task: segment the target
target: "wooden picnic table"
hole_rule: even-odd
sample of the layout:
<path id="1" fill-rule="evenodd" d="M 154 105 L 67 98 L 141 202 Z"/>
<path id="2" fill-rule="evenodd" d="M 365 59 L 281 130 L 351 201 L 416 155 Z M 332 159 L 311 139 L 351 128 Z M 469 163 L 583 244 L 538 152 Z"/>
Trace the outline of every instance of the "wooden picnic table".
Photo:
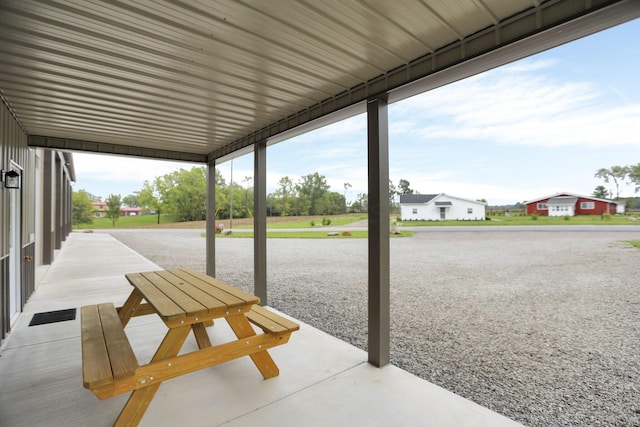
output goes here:
<path id="1" fill-rule="evenodd" d="M 297 324 L 258 305 L 259 298 L 216 279 L 193 270 L 183 269 L 166 270 L 127 274 L 126 278 L 134 288 L 123 306 L 117 309 L 110 303 L 82 307 L 83 384 L 101 399 L 133 391 L 114 425 L 137 425 L 160 385 L 162 381 L 240 357 L 249 356 L 265 379 L 277 376 L 280 371 L 267 351 L 271 347 L 287 343 L 291 333 L 299 329 Z M 157 314 L 169 329 L 149 364 L 140 367 L 123 329 L 133 316 Z M 224 317 L 238 339 L 224 344 L 212 345 L 205 327 Z M 199 349 L 190 353 L 178 355 L 187 337 L 192 330 Z M 251 323 L 262 329 L 263 333 L 257 334 Z"/>

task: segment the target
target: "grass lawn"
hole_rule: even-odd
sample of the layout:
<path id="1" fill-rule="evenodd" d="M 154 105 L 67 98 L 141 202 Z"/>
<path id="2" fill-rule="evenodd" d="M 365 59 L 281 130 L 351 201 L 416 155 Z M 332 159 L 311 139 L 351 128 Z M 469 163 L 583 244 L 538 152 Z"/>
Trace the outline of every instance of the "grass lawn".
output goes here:
<path id="1" fill-rule="evenodd" d="M 629 241 L 629 243 L 635 247 L 640 249 L 640 240 L 633 240 Z"/>
<path id="2" fill-rule="evenodd" d="M 317 239 L 321 238 L 340 239 L 367 238 L 369 233 L 366 231 L 349 231 L 350 235 L 345 236 L 341 233 L 336 236 L 329 236 L 326 231 L 295 231 L 291 232 L 281 231 L 272 231 L 267 233 L 267 238 L 300 238 Z M 245 232 L 239 232 L 235 231 L 229 235 L 221 234 L 216 234 L 216 238 L 253 238 L 254 233 L 249 231 Z M 399 234 L 393 234 L 389 237 L 409 237 L 413 235 L 413 231 L 403 231 Z M 203 232 L 203 238 L 205 235 Z"/>
<path id="3" fill-rule="evenodd" d="M 104 229 L 119 228 L 140 227 L 157 225 L 158 219 L 156 215 L 140 215 L 136 216 L 120 216 L 113 227 L 111 218 L 93 218 L 93 222 L 89 224 L 74 225 L 73 229 Z M 160 215 L 160 224 L 169 224 L 173 223 L 173 219 L 166 215 Z"/>
<path id="4" fill-rule="evenodd" d="M 322 226 L 324 219 L 331 221 L 327 226 L 341 226 L 360 221 L 367 220 L 367 214 L 346 214 L 344 215 L 318 216 L 300 218 L 298 217 L 290 217 L 286 218 L 278 217 L 271 217 L 267 218 L 267 225 L 269 229 L 288 228 L 314 228 Z M 252 224 L 240 224 L 238 225 L 234 225 L 233 229 L 252 228 Z"/>
<path id="5" fill-rule="evenodd" d="M 602 218 L 598 215 L 581 215 L 583 216 L 565 217 L 557 217 L 539 216 L 534 220 L 532 216 L 490 216 L 488 221 L 459 221 L 453 220 L 431 221 L 402 221 L 402 226 L 500 226 L 511 225 L 526 226 L 551 225 L 640 225 L 638 221 L 634 222 L 629 219 L 633 216 L 621 215 L 615 215 Z"/>
<path id="6" fill-rule="evenodd" d="M 592 216 L 556 217 L 538 216 L 535 220 L 530 216 L 491 216 L 490 220 L 480 221 L 458 221 L 454 220 L 432 221 L 406 221 L 398 222 L 394 215 L 391 222 L 397 221 L 401 232 L 402 226 L 409 227 L 423 226 L 428 227 L 451 226 L 508 226 L 512 225 L 525 226 L 552 225 L 637 225 L 640 229 L 640 221 L 633 221 L 629 220 L 638 215 L 616 215 L 602 218 L 598 215 Z M 366 214 L 348 214 L 346 215 L 307 217 L 271 217 L 267 219 L 267 226 L 270 230 L 290 228 L 301 229 L 309 229 L 310 236 L 301 236 L 305 237 L 317 238 L 324 235 L 322 222 L 325 218 L 331 221 L 329 227 L 346 225 L 367 220 Z M 94 218 L 93 223 L 74 226 L 74 229 L 104 229 L 133 228 L 137 227 L 146 228 L 153 228 L 157 226 L 157 215 L 141 215 L 137 216 L 119 217 L 114 227 L 110 219 L 106 218 Z M 235 219 L 233 230 L 244 229 L 252 230 L 252 219 Z M 202 221 L 191 223 L 175 223 L 175 228 L 205 228 L 205 223 Z M 160 218 L 160 228 L 170 228 L 173 223 L 172 218 L 163 214 Z M 279 237 L 276 230 L 268 237 Z M 228 227 L 228 219 L 224 220 L 216 220 L 216 223 L 224 221 Z M 296 233 L 288 233 L 290 237 L 296 237 Z M 357 233 L 352 231 L 354 237 L 360 237 Z"/>

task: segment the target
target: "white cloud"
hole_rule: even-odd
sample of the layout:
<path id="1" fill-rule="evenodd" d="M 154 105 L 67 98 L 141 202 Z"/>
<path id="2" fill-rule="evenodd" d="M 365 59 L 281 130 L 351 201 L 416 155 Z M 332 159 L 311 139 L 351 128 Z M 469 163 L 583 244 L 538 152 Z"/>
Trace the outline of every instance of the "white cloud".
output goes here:
<path id="1" fill-rule="evenodd" d="M 524 60 L 509 64 L 502 67 L 501 70 L 506 73 L 510 73 L 511 72 L 515 73 L 526 72 L 538 71 L 542 70 L 549 69 L 558 64 L 558 60 L 553 58 L 549 58 L 541 59 L 536 58 L 534 59 Z"/>
<path id="2" fill-rule="evenodd" d="M 393 132 L 410 134 L 417 134 L 424 139 L 454 139 L 474 140 L 501 144 L 549 147 L 567 146 L 604 147 L 614 145 L 640 148 L 640 103 L 626 103 L 622 105 L 612 105 L 603 92 L 604 85 L 588 81 L 564 82 L 542 72 L 549 64 L 541 61 L 530 64 L 525 63 L 491 71 L 410 99 L 394 107 L 394 116 L 402 119 L 393 122 Z"/>
<path id="3" fill-rule="evenodd" d="M 97 155 L 81 153 L 74 153 L 74 168 L 79 180 L 86 176 L 90 176 L 94 180 L 117 183 L 141 183 L 145 180 L 152 181 L 155 177 L 164 175 L 181 168 L 190 169 L 195 166 L 200 166 L 199 164 L 171 162 L 167 161 L 144 159 L 131 157 L 104 155 Z"/>

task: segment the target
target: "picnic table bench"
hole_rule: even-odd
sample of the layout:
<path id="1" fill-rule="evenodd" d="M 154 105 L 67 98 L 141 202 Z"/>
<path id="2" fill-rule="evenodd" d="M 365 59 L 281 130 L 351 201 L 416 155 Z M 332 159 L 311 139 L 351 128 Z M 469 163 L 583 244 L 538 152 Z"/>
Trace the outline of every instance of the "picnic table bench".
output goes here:
<path id="1" fill-rule="evenodd" d="M 162 381 L 248 355 L 264 378 L 268 379 L 279 374 L 278 368 L 269 354 L 267 349 L 287 343 L 291 333 L 299 329 L 298 324 L 258 305 L 259 298 L 216 279 L 193 270 L 183 269 L 173 269 L 125 275 L 133 289 L 123 306 L 118 308 L 111 303 L 84 306 L 81 310 L 83 385 L 102 400 L 127 392 L 132 392 L 114 425 L 137 425 L 160 385 Z M 124 329 L 132 317 L 157 313 L 168 328 L 167 333 L 149 364 L 139 365 Z M 238 340 L 212 346 L 206 328 L 219 318 L 225 318 Z M 192 330 L 199 349 L 185 354 L 177 355 Z M 257 334 L 251 324 L 258 326 L 263 332 Z"/>

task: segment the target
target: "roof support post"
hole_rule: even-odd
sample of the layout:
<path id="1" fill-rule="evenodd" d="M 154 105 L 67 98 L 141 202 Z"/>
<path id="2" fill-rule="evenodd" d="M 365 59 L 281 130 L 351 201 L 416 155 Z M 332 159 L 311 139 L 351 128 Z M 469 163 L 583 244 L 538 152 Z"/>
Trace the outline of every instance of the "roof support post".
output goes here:
<path id="1" fill-rule="evenodd" d="M 368 362 L 380 368 L 390 362 L 390 285 L 389 200 L 388 101 L 386 96 L 367 101 L 368 140 L 368 298 Z"/>
<path id="2" fill-rule="evenodd" d="M 42 243 L 43 247 L 42 252 L 42 263 L 45 265 L 52 264 L 54 257 L 54 236 L 53 219 L 54 201 L 53 197 L 54 193 L 54 181 L 53 176 L 55 163 L 54 158 L 55 153 L 50 150 L 43 150 L 43 184 L 42 193 L 43 197 L 42 202 Z"/>
<path id="3" fill-rule="evenodd" d="M 54 163 L 54 177 L 55 181 L 54 186 L 55 220 L 54 230 L 55 240 L 55 249 L 61 249 L 63 238 L 63 219 L 64 215 L 63 196 L 63 166 L 59 155 L 56 152 Z"/>
<path id="4" fill-rule="evenodd" d="M 266 216 L 267 212 L 266 205 L 266 140 L 254 144 L 254 294 L 260 298 L 260 305 L 267 305 L 267 227 Z"/>
<path id="5" fill-rule="evenodd" d="M 215 161 L 208 162 L 207 177 L 206 222 L 206 253 L 205 257 L 206 261 L 206 274 L 212 277 L 215 277 L 215 216 L 216 209 L 215 198 L 215 180 L 216 172 Z"/>

